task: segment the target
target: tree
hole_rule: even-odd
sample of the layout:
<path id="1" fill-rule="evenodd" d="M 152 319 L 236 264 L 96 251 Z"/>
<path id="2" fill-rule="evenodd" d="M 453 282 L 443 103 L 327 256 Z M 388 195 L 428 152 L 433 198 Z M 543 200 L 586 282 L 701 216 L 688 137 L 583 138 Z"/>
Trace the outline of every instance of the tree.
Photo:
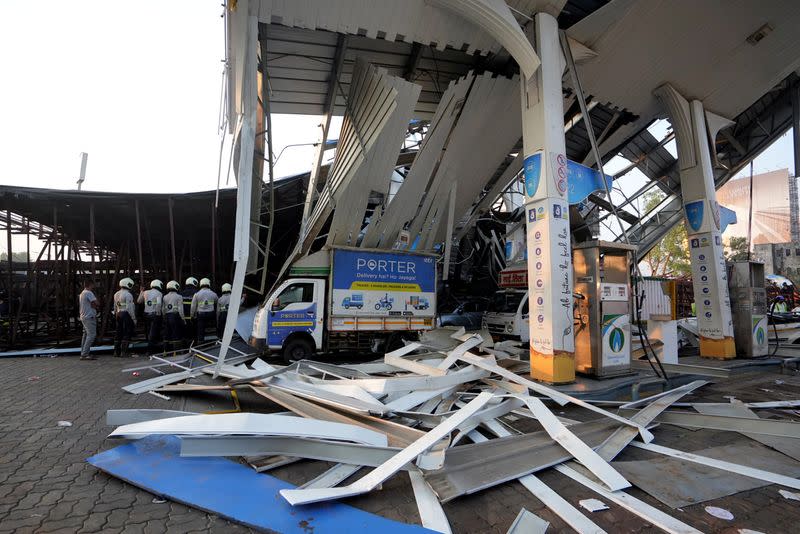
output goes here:
<path id="1" fill-rule="evenodd" d="M 725 252 L 726 261 L 739 261 L 748 260 L 749 256 L 749 248 L 746 237 L 731 237 L 728 242 Z"/>
<path id="2" fill-rule="evenodd" d="M 691 277 L 691 269 L 689 255 L 688 241 L 685 223 L 682 222 L 674 226 L 651 250 L 642 260 L 649 268 L 652 276 L 665 277 Z M 644 213 L 648 212 L 660 203 L 665 197 L 661 191 L 644 194 Z"/>

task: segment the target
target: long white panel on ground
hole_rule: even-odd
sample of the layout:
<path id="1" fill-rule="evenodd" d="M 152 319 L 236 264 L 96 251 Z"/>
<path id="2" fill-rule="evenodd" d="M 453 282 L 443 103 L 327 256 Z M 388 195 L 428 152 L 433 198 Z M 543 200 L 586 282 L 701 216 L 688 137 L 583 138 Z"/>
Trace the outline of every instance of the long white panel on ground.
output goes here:
<path id="1" fill-rule="evenodd" d="M 114 438 L 136 439 L 155 434 L 190 435 L 239 435 L 262 436 L 295 436 L 319 439 L 336 440 L 385 447 L 389 444 L 385 434 L 349 424 L 330 422 L 283 415 L 250 413 L 234 413 L 230 414 L 208 414 L 177 417 L 130 424 L 119 427 L 108 436 Z"/>
<path id="2" fill-rule="evenodd" d="M 305 504 L 358 495 L 372 490 L 421 454 L 432 447 L 479 410 L 494 396 L 490 393 L 482 392 L 454 415 L 444 421 L 425 435 L 359 480 L 348 486 L 340 488 L 299 490 L 285 489 L 280 491 L 281 495 L 292 505 Z"/>

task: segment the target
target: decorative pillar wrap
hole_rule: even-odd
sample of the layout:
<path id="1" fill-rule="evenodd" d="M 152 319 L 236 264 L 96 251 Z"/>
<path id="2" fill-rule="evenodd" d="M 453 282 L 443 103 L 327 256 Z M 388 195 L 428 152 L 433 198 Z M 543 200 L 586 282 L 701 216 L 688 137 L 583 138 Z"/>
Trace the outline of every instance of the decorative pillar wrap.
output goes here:
<path id="1" fill-rule="evenodd" d="M 574 342 L 572 308 L 573 280 L 567 194 L 567 165 L 563 127 L 563 101 L 561 81 L 564 65 L 559 43 L 557 21 L 551 15 L 540 13 L 535 17 L 536 49 L 543 64 L 529 83 L 522 81 L 522 107 L 527 249 L 531 375 L 536 379 L 551 383 L 566 383 L 574 380 Z"/>
<path id="2" fill-rule="evenodd" d="M 689 102 L 667 83 L 654 91 L 667 107 L 671 124 L 676 134 L 685 220 L 688 236 L 701 356 L 717 358 L 734 358 L 736 353 L 733 335 L 733 325 L 720 223 L 720 209 L 717 202 L 705 110 L 701 102 L 696 100 Z"/>

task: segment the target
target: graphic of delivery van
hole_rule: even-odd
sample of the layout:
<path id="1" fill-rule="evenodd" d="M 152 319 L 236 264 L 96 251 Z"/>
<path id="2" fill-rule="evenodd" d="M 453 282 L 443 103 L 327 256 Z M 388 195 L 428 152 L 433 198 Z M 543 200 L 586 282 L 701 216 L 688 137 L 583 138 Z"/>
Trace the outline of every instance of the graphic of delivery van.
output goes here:
<path id="1" fill-rule="evenodd" d="M 378 310 L 386 309 L 387 310 L 391 310 L 393 304 L 394 298 L 388 296 L 387 292 L 379 301 L 375 303 L 375 309 Z"/>
<path id="2" fill-rule="evenodd" d="M 352 308 L 362 309 L 364 305 L 363 294 L 352 294 L 349 296 L 344 298 L 342 302 L 342 306 L 346 309 Z"/>
<path id="3" fill-rule="evenodd" d="M 410 296 L 406 306 L 410 306 L 417 310 L 425 310 L 429 308 L 430 304 L 427 298 L 419 296 Z"/>

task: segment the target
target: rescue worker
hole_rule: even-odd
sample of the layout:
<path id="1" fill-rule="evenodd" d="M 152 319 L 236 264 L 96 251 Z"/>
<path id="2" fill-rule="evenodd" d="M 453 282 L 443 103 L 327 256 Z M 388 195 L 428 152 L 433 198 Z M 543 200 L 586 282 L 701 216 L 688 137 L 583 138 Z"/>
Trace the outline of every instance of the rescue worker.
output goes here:
<path id="1" fill-rule="evenodd" d="M 134 281 L 127 277 L 120 280 L 119 284 L 120 290 L 115 293 L 113 298 L 114 306 L 114 313 L 116 321 L 116 332 L 114 348 L 114 356 L 117 357 L 127 356 L 129 344 L 131 339 L 134 334 L 136 322 L 135 305 L 133 296 L 131 290 L 134 286 Z"/>
<path id="2" fill-rule="evenodd" d="M 137 302 L 144 305 L 144 330 L 146 338 L 148 342 L 148 354 L 152 355 L 156 353 L 161 340 L 162 324 L 162 298 L 163 285 L 160 280 L 156 279 L 150 283 L 150 289 L 140 292 Z"/>
<path id="3" fill-rule="evenodd" d="M 185 326 L 183 316 L 183 298 L 179 293 L 180 287 L 177 281 L 173 280 L 167 283 L 167 293 L 162 300 L 162 313 L 166 326 L 166 340 L 169 345 L 171 350 L 175 350 L 180 345 L 184 338 L 183 330 Z"/>
<path id="4" fill-rule="evenodd" d="M 774 302 L 772 311 L 775 313 L 788 313 L 789 309 L 784 296 L 780 295 L 775 298 L 775 302 Z"/>
<path id="5" fill-rule="evenodd" d="M 191 316 L 196 324 L 196 336 L 195 340 L 196 344 L 202 343 L 205 338 L 205 331 L 207 327 L 213 325 L 216 318 L 215 313 L 218 297 L 216 293 L 210 289 L 211 282 L 207 277 L 200 280 L 200 288 L 194 296 L 191 303 Z"/>
<path id="6" fill-rule="evenodd" d="M 230 294 L 232 290 L 231 284 L 226 283 L 221 286 L 222 295 L 219 297 L 217 305 L 217 337 L 221 340 L 223 336 L 228 310 L 230 303 Z"/>
<path id="7" fill-rule="evenodd" d="M 198 280 L 194 277 L 188 277 L 185 281 L 185 286 L 181 292 L 182 298 L 182 315 L 185 327 L 183 332 L 185 341 L 189 344 L 194 335 L 194 322 L 191 316 L 191 307 L 193 298 L 198 290 Z"/>

